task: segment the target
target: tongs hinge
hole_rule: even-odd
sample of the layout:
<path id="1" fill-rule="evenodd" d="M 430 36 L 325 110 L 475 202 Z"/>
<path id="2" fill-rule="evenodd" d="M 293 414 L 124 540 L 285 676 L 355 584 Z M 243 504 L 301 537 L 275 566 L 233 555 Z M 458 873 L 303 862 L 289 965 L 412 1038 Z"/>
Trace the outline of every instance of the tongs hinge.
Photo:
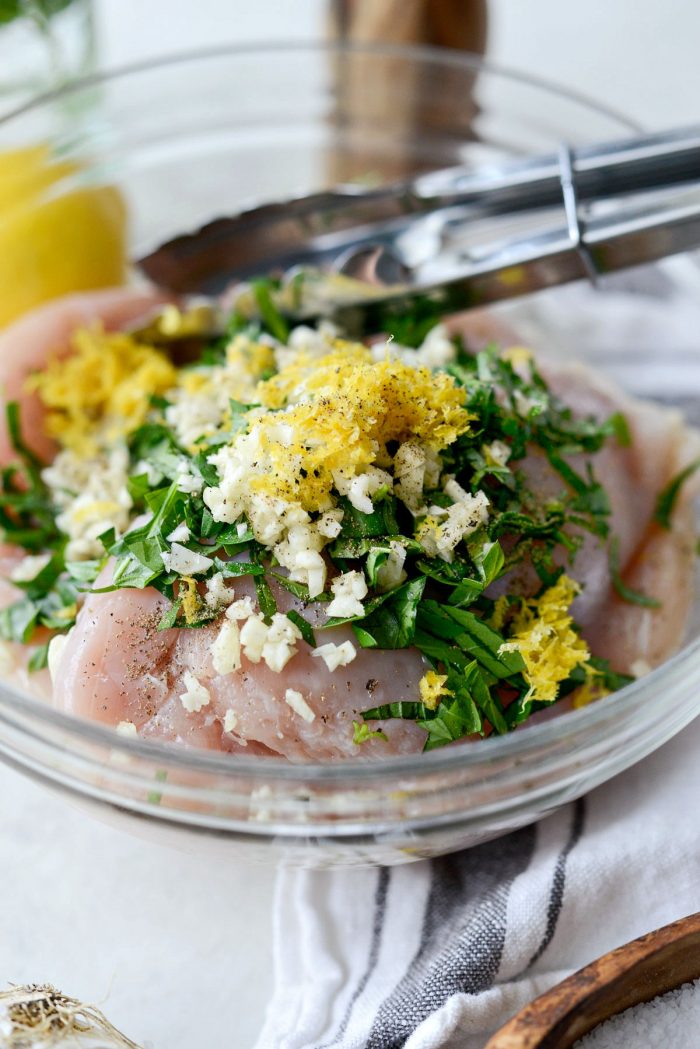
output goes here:
<path id="1" fill-rule="evenodd" d="M 590 251 L 586 243 L 580 213 L 572 151 L 568 144 L 562 142 L 559 153 L 560 180 L 568 232 L 573 250 L 578 254 L 585 273 L 589 280 L 594 286 L 598 284 L 599 275 Z"/>

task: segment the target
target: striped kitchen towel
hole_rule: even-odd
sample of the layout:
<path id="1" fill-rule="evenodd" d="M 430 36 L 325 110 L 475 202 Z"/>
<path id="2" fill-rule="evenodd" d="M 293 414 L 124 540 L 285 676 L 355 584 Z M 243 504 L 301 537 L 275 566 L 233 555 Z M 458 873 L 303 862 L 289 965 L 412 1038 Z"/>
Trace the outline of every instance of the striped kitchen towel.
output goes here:
<path id="1" fill-rule="evenodd" d="M 394 868 L 324 872 L 282 870 L 278 876 L 274 916 L 275 989 L 258 1049 L 482 1049 L 490 1034 L 521 1007 L 574 970 L 616 946 L 700 908 L 700 823 L 693 799 L 700 797 L 700 718 L 651 757 L 604 786 L 537 824 L 455 855 Z"/>

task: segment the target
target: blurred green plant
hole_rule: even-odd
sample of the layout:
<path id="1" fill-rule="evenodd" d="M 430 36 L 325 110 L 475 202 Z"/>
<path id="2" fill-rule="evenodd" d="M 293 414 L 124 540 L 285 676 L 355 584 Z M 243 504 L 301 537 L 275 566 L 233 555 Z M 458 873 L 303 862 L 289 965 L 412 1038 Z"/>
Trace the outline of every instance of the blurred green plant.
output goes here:
<path id="1" fill-rule="evenodd" d="M 0 26 L 21 17 L 31 18 L 37 21 L 43 21 L 52 17 L 70 5 L 74 0 L 0 0 Z"/>

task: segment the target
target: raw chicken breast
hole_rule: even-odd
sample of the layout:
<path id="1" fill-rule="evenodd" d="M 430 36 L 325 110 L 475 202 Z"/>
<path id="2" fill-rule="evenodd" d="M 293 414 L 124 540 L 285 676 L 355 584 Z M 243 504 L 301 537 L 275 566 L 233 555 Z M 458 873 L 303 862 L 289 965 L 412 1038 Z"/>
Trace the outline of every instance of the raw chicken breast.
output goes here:
<path id="1" fill-rule="evenodd" d="M 352 723 L 364 709 L 390 701 L 415 700 L 426 663 L 415 650 L 381 651 L 358 648 L 355 660 L 331 673 L 304 643 L 280 674 L 244 658 L 241 669 L 225 676 L 215 673 L 210 649 L 221 622 L 190 630 L 156 630 L 167 603 L 153 588 L 90 595 L 86 600 L 61 655 L 55 679 L 54 703 L 63 710 L 108 723 L 133 722 L 141 736 L 214 749 L 279 755 L 291 760 L 375 757 L 421 751 L 426 733 L 412 722 L 396 720 L 372 725 L 386 734 L 387 740 L 370 739 L 360 748 L 353 743 Z M 586 585 L 574 611 L 595 654 L 609 657 L 618 670 L 629 670 L 640 658 L 653 665 L 665 658 L 680 640 L 689 602 L 692 521 L 686 492 L 677 511 L 671 534 L 648 525 L 657 493 L 694 454 L 677 414 L 632 400 L 583 368 L 544 361 L 541 368 L 557 393 L 582 414 L 592 413 L 602 419 L 618 409 L 626 414 L 634 440 L 630 449 L 612 443 L 596 457 L 596 474 L 609 493 L 613 508 L 613 530 L 620 536 L 621 562 L 629 583 L 668 602 L 660 613 L 621 603 L 611 591 L 607 551 L 588 536 L 572 573 Z M 155 301 L 147 295 L 124 291 L 65 300 L 28 317 L 0 337 L 8 388 L 17 394 L 22 386 L 18 371 L 9 364 L 22 341 L 23 375 L 64 342 L 73 326 L 97 315 L 108 325 L 126 324 Z M 494 338 L 509 341 L 506 329 L 479 312 L 458 321 L 468 343 L 480 345 Z M 561 490 L 562 482 L 543 460 L 531 459 L 526 466 L 543 497 Z M 181 700 L 189 671 L 206 690 L 207 698 L 199 710 L 187 710 Z M 46 438 L 38 439 L 38 404 L 31 402 L 31 443 L 39 450 L 48 451 Z M 318 642 L 355 640 L 350 628 L 336 628 L 318 636 Z M 280 610 L 298 606 L 286 590 L 277 589 Z M 302 696 L 302 714 L 286 701 L 288 689 Z M 249 579 L 234 583 L 237 598 L 253 592 Z M 323 616 L 322 605 L 312 611 L 320 625 Z"/>
<path id="2" fill-rule="evenodd" d="M 602 420 L 619 411 L 625 416 L 632 437 L 628 449 L 611 440 L 595 457 L 595 473 L 610 497 L 612 512 L 610 520 L 611 533 L 618 537 L 621 572 L 628 586 L 661 601 L 662 609 L 645 608 L 622 601 L 611 585 L 608 548 L 588 533 L 575 561 L 574 576 L 586 586 L 571 608 L 594 654 L 609 660 L 616 671 L 637 675 L 640 670 L 656 667 L 682 645 L 693 597 L 696 530 L 692 503 L 699 486 L 689 481 L 682 490 L 673 514 L 671 531 L 664 530 L 651 521 L 658 493 L 687 465 L 700 456 L 700 434 L 686 427 L 681 413 L 628 396 L 608 378 L 580 364 L 538 354 L 538 366 L 551 389 L 580 416 L 590 415 Z M 507 346 L 519 342 L 516 332 L 486 310 L 478 310 L 451 319 L 451 331 L 461 333 L 470 349 L 477 351 L 493 340 Z M 543 457 L 532 456 L 524 464 L 536 490 L 545 498 L 556 496 L 563 484 Z M 540 585 L 534 571 L 519 580 L 519 589 L 525 593 Z"/>
<path id="3" fill-rule="evenodd" d="M 361 748 L 353 743 L 353 719 L 360 721 L 360 711 L 385 702 L 416 699 L 419 680 L 426 668 L 422 656 L 414 650 L 376 651 L 361 648 L 353 662 L 332 672 L 304 643 L 281 673 L 272 672 L 264 662 L 253 664 L 244 658 L 241 670 L 229 675 L 217 675 L 212 664 L 211 647 L 221 623 L 188 630 L 156 630 L 167 603 L 154 589 L 117 591 L 88 597 L 63 652 L 55 686 L 55 703 L 65 710 L 112 724 L 125 720 L 134 722 L 143 738 L 158 738 L 182 744 L 234 750 L 247 743 L 290 759 L 325 759 L 420 751 L 425 737 L 424 731 L 408 720 L 381 723 L 389 742 L 370 739 Z M 200 712 L 187 712 L 179 698 L 186 690 L 185 675 L 189 670 L 208 691 L 210 699 Z M 284 701 L 288 689 L 301 693 L 314 716 L 309 722 Z M 356 640 L 349 626 L 319 633 L 319 642 Z M 274 587 L 280 611 L 303 607 L 285 589 Z M 237 598 L 254 594 L 250 581 L 241 579 L 234 588 Z M 228 711 L 235 715 L 235 728 L 229 732 L 222 730 Z M 316 620 L 324 618 L 317 605 Z"/>
<path id="4" fill-rule="evenodd" d="M 655 610 L 624 602 L 611 587 L 607 549 L 588 535 L 576 559 L 575 576 L 585 583 L 585 590 L 571 608 L 594 654 L 609 660 L 616 671 L 637 674 L 639 665 L 651 668 L 666 660 L 682 644 L 693 595 L 695 526 L 692 502 L 698 487 L 689 481 L 682 490 L 673 515 L 670 532 L 652 522 L 657 496 L 669 481 L 700 454 L 700 435 L 686 427 L 680 413 L 626 396 L 621 390 L 581 365 L 542 361 L 542 370 L 552 390 L 579 413 L 604 418 L 619 410 L 625 415 L 632 439 L 627 449 L 610 441 L 595 457 L 595 472 L 609 495 L 612 508 L 611 532 L 619 538 L 620 567 L 627 586 L 658 600 L 663 607 Z"/>
<path id="5" fill-rule="evenodd" d="M 41 458 L 49 460 L 55 452 L 55 445 L 44 433 L 41 423 L 42 407 L 37 397 L 23 390 L 27 377 L 51 356 L 65 354 L 69 349 L 71 337 L 76 328 L 99 321 L 108 329 L 117 329 L 138 321 L 166 300 L 161 294 L 146 290 L 115 288 L 109 290 L 72 295 L 47 304 L 31 312 L 0 332 L 0 394 L 2 419 L 7 401 L 20 401 L 23 439 Z M 1 677 L 41 698 L 51 698 L 52 688 L 48 670 L 28 672 L 27 665 L 37 646 L 46 640 L 48 632 L 38 632 L 31 646 L 4 643 L 3 653 L 8 657 Z M 6 607 L 22 596 L 22 591 L 9 582 L 12 573 L 25 555 L 21 549 L 5 544 L 0 546 L 0 608 Z M 6 429 L 3 425 L 0 429 L 0 464 L 6 464 L 15 458 Z"/>

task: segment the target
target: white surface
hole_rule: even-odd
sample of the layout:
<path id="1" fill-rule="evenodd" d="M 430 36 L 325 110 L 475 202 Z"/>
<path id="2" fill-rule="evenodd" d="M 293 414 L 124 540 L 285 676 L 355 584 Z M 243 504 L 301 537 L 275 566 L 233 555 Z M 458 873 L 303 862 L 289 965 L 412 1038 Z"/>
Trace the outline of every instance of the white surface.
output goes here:
<path id="1" fill-rule="evenodd" d="M 212 860 L 155 846 L 99 823 L 64 800 L 0 765 L 0 987 L 12 982 L 51 982 L 68 994 L 99 1005 L 114 1024 L 149 1049 L 246 1049 L 254 1042 L 271 985 L 270 907 L 273 873 L 270 869 L 230 863 L 212 865 Z"/>

